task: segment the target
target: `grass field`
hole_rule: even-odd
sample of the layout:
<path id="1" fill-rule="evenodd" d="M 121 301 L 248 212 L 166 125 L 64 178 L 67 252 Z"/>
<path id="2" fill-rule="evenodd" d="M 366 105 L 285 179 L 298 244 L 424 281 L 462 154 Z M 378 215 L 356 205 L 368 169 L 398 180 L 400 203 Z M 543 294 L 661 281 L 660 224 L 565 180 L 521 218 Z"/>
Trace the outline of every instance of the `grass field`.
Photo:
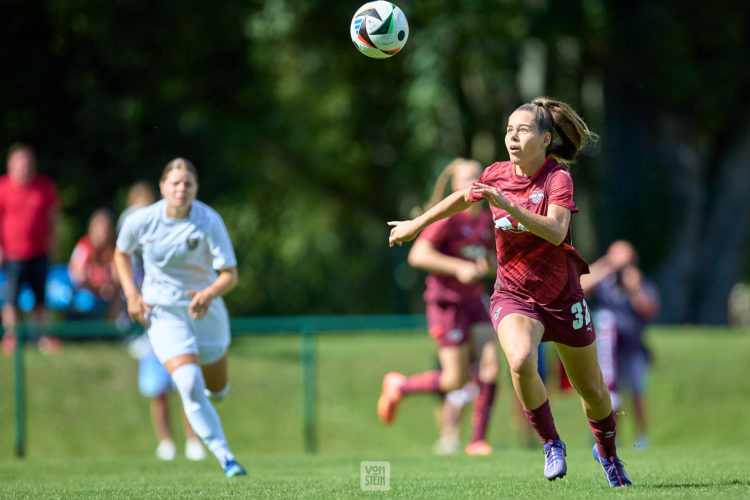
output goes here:
<path id="1" fill-rule="evenodd" d="M 619 423 L 620 453 L 636 486 L 626 491 L 610 491 L 599 467 L 591 457 L 591 436 L 576 396 L 554 390 L 550 399 L 560 433 L 568 446 L 568 477 L 550 484 L 542 476 L 543 459 L 539 448 L 528 449 L 520 428 L 505 369 L 488 438 L 497 451 L 490 457 L 434 457 L 430 452 L 436 433 L 433 418 L 436 399 L 428 396 L 408 398 L 402 405 L 397 423 L 387 428 L 380 425 L 374 412 L 381 376 L 392 368 L 409 373 L 433 367 L 432 343 L 425 334 L 412 332 L 324 334 L 318 338 L 318 455 L 303 453 L 300 343 L 297 336 L 237 337 L 230 351 L 232 389 L 228 398 L 218 406 L 231 446 L 250 476 L 227 481 L 213 459 L 195 464 L 182 458 L 168 464 L 152 458 L 155 442 L 149 423 L 147 401 L 137 393 L 135 363 L 119 343 L 69 342 L 61 355 L 46 357 L 30 346 L 27 353 L 27 457 L 21 460 L 14 458 L 12 360 L 0 358 L 0 413 L 4 423 L 0 438 L 0 498 L 339 498 L 366 497 L 429 498 L 610 497 L 615 494 L 641 498 L 750 498 L 750 331 L 687 328 L 654 328 L 648 332 L 655 359 L 648 393 L 651 447 L 645 451 L 632 448 L 633 435 L 628 414 Z M 387 461 L 390 465 L 390 491 L 384 492 L 360 490 L 361 461 Z M 468 435 L 468 421 L 465 417 L 464 436 Z"/>

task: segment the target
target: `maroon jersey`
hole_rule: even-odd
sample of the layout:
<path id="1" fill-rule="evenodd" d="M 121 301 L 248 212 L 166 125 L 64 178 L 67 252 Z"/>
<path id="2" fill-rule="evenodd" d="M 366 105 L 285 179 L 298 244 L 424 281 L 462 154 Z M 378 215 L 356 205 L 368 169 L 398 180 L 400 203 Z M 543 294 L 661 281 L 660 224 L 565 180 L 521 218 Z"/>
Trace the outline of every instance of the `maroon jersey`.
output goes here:
<path id="1" fill-rule="evenodd" d="M 425 228 L 418 237 L 427 240 L 440 252 L 447 255 L 473 261 L 480 257 L 486 257 L 493 247 L 492 234 L 492 222 L 490 213 L 484 209 L 479 212 L 464 211 L 447 218 L 438 221 Z M 429 273 L 426 279 L 426 290 L 423 297 L 426 302 L 450 302 L 457 303 L 475 299 L 486 293 L 485 286 L 481 280 L 472 284 L 463 284 L 452 276 L 436 273 Z"/>
<path id="2" fill-rule="evenodd" d="M 572 245 L 570 227 L 563 242 L 557 246 L 532 233 L 516 220 L 507 211 L 491 206 L 495 229 L 498 267 L 495 289 L 510 292 L 525 301 L 546 305 L 574 296 L 583 297 L 580 284 L 580 275 L 588 272 L 588 266 Z M 550 204 L 562 206 L 574 212 L 579 211 L 573 200 L 573 183 L 568 169 L 549 157 L 544 165 L 531 177 L 516 175 L 514 165 L 509 161 L 495 163 L 486 168 L 478 182 L 498 188 L 510 201 L 540 215 L 546 215 Z M 477 201 L 483 198 L 472 192 L 472 200 Z"/>

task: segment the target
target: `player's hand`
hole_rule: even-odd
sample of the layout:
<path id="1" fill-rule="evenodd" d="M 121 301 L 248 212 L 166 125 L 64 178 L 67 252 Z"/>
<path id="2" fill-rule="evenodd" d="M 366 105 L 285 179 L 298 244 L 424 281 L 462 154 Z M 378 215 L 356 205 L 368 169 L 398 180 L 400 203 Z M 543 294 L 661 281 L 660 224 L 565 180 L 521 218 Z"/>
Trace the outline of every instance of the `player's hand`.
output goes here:
<path id="1" fill-rule="evenodd" d="M 405 221 L 389 221 L 387 224 L 392 227 L 389 237 L 389 246 L 391 247 L 395 244 L 401 246 L 403 242 L 407 242 L 413 240 L 417 235 L 419 231 L 418 225 L 412 220 Z"/>
<path id="2" fill-rule="evenodd" d="M 508 211 L 511 206 L 511 202 L 502 194 L 500 190 L 494 187 L 474 181 L 471 185 L 471 191 L 474 193 L 479 194 L 489 202 L 493 206 Z"/>
<path id="3" fill-rule="evenodd" d="M 193 319 L 199 319 L 205 316 L 214 297 L 205 289 L 203 290 L 190 290 L 186 292 L 188 296 L 192 297 L 192 300 L 188 307 L 188 311 Z"/>
<path id="4" fill-rule="evenodd" d="M 483 277 L 488 275 L 490 268 L 489 263 L 486 257 L 478 257 L 474 263 L 478 270 L 479 274 Z"/>
<path id="5" fill-rule="evenodd" d="M 460 265 L 456 271 L 455 278 L 463 284 L 471 284 L 480 280 L 484 274 L 478 265 L 473 261 L 466 261 Z"/>
<path id="6" fill-rule="evenodd" d="M 138 322 L 144 326 L 148 326 L 148 317 L 151 312 L 151 308 L 144 301 L 142 295 L 138 293 L 126 298 L 128 315 L 131 321 Z"/>
<path id="7" fill-rule="evenodd" d="M 622 269 L 621 276 L 621 281 L 624 288 L 631 294 L 635 293 L 642 288 L 642 275 L 639 269 L 633 265 L 628 265 Z"/>

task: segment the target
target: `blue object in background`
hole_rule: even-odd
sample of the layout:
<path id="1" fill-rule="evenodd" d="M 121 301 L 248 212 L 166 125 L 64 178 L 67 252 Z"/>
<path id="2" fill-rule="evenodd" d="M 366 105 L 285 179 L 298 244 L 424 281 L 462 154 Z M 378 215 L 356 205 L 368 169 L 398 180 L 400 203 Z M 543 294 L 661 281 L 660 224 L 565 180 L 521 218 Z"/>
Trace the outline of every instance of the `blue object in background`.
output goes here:
<path id="1" fill-rule="evenodd" d="M 60 310 L 73 310 L 79 313 L 90 313 L 101 307 L 99 299 L 87 289 L 75 290 L 68 272 L 67 263 L 50 265 L 46 282 L 45 304 L 49 309 Z M 28 285 L 24 283 L 19 294 L 19 308 L 27 313 L 32 310 L 35 304 L 34 294 Z M 6 279 L 4 272 L 0 271 L 0 291 L 4 290 Z M 0 292 L 0 305 L 4 294 Z"/>

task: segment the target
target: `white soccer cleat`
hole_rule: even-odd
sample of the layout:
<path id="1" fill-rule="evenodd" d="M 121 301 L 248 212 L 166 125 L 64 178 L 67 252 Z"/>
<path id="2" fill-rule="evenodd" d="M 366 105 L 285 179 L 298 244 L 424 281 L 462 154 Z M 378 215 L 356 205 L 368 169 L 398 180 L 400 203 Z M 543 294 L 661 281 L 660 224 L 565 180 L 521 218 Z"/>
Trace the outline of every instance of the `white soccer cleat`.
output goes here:
<path id="1" fill-rule="evenodd" d="M 206 452 L 204 447 L 199 439 L 192 438 L 186 441 L 185 450 L 185 455 L 187 459 L 194 461 L 198 461 L 202 460 L 206 458 Z"/>
<path id="2" fill-rule="evenodd" d="M 171 461 L 176 458 L 177 450 L 173 440 L 165 439 L 160 441 L 158 446 L 155 452 L 156 457 L 161 460 L 167 461 Z"/>

